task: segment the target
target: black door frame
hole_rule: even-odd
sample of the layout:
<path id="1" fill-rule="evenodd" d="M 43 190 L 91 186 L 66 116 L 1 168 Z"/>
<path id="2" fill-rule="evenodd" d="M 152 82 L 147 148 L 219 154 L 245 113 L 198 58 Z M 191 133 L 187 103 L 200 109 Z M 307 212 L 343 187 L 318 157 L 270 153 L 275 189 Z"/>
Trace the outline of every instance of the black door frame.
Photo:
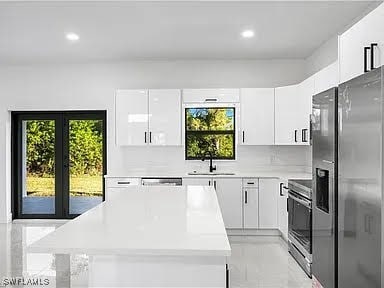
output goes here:
<path id="1" fill-rule="evenodd" d="M 80 111 L 12 111 L 12 134 L 11 138 L 12 162 L 12 199 L 12 215 L 13 219 L 71 219 L 77 217 L 79 214 L 69 214 L 69 126 L 69 120 L 94 120 L 98 119 L 103 121 L 103 175 L 107 174 L 107 112 L 104 110 L 92 110 L 88 111 L 82 110 Z M 21 195 L 22 183 L 22 152 L 22 128 L 21 124 L 23 120 L 55 120 L 55 144 L 56 148 L 55 159 L 55 214 L 22 214 L 22 199 Z M 105 201 L 105 181 L 103 176 L 103 193 L 102 200 Z"/>

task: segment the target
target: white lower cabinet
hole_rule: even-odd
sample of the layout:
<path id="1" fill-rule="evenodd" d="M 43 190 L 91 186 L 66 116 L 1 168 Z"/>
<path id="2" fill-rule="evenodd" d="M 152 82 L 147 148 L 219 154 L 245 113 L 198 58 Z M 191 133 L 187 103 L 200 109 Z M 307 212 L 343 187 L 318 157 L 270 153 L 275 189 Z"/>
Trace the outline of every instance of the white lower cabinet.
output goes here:
<path id="1" fill-rule="evenodd" d="M 120 177 L 122 178 L 106 178 L 106 190 L 105 195 L 106 200 L 110 200 L 116 192 L 123 191 L 128 187 L 130 186 L 134 186 L 141 185 L 140 182 L 141 178 Z"/>
<path id="2" fill-rule="evenodd" d="M 217 178 L 213 179 L 213 184 L 216 190 L 219 204 L 221 209 L 225 226 L 228 229 L 236 229 L 243 228 L 242 217 L 243 210 L 242 199 L 242 178 Z"/>
<path id="3" fill-rule="evenodd" d="M 243 228 L 248 229 L 258 229 L 259 227 L 259 192 L 258 188 L 244 187 L 243 190 Z"/>
<path id="4" fill-rule="evenodd" d="M 184 186 L 211 186 L 212 182 L 212 179 L 210 178 L 198 178 L 192 177 L 194 178 L 183 178 L 182 182 Z"/>
<path id="5" fill-rule="evenodd" d="M 223 219 L 226 229 L 236 229 L 243 228 L 242 215 L 243 211 L 242 202 L 242 178 L 206 178 L 202 177 L 194 178 L 183 178 L 183 185 L 196 186 L 212 186 L 215 188 Z"/>
<path id="6" fill-rule="evenodd" d="M 277 179 L 264 179 L 260 178 L 259 181 L 259 229 L 278 229 L 278 215 L 277 211 L 278 193 L 278 183 L 279 183 Z"/>
<path id="7" fill-rule="evenodd" d="M 279 182 L 279 190 L 278 209 L 278 227 L 283 237 L 287 240 L 288 238 L 288 215 L 287 206 L 288 192 L 287 188 L 288 184 L 287 180 L 285 180 Z"/>

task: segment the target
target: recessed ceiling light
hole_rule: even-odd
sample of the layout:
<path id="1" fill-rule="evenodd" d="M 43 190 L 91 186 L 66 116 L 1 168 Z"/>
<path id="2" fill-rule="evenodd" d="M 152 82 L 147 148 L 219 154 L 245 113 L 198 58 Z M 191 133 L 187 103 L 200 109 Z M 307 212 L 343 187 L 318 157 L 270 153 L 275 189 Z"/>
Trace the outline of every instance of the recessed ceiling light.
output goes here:
<path id="1" fill-rule="evenodd" d="M 66 33 L 66 38 L 70 41 L 78 41 L 80 38 L 78 34 L 74 33 L 68 33 L 67 35 Z"/>
<path id="2" fill-rule="evenodd" d="M 254 37 L 254 31 L 250 30 L 244 30 L 241 34 L 243 38 L 250 38 Z"/>

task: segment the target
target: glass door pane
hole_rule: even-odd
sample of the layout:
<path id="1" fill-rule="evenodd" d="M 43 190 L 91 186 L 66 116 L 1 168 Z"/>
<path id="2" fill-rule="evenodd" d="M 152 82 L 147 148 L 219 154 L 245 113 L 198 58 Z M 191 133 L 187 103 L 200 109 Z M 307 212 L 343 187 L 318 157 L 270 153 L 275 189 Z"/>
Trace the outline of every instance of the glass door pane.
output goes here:
<path id="1" fill-rule="evenodd" d="M 84 119 L 80 120 L 70 120 L 69 121 L 69 214 L 76 215 L 81 214 L 101 203 L 103 200 L 103 120 Z"/>
<path id="2" fill-rule="evenodd" d="M 21 173 L 21 196 L 22 214 L 55 214 L 55 164 L 55 120 L 23 120 L 21 123 Z"/>

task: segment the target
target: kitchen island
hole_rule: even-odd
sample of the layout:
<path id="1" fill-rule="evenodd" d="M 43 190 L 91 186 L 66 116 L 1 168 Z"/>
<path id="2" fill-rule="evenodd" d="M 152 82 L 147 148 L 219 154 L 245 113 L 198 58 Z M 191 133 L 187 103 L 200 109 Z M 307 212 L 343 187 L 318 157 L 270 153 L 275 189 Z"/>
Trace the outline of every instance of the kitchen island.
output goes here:
<path id="1" fill-rule="evenodd" d="M 198 186 L 160 187 L 152 186 L 131 186 L 121 192 L 117 192 L 105 202 L 62 226 L 50 234 L 29 246 L 29 252 L 61 254 L 89 254 L 89 287 L 226 287 L 228 278 L 227 261 L 231 251 L 214 187 Z"/>

